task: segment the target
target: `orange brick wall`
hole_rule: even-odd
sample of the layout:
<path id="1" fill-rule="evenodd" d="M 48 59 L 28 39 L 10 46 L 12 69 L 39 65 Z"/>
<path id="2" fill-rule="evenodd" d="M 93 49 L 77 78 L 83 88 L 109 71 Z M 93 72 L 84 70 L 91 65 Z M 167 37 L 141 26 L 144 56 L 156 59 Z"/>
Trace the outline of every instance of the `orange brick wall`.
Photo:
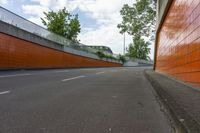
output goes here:
<path id="1" fill-rule="evenodd" d="M 116 67 L 121 66 L 121 64 L 108 62 L 80 56 L 56 50 L 42 46 L 29 42 L 1 33 L 0 34 L 0 69 L 6 69 L 27 68 L 57 68 L 78 67 Z"/>
<path id="2" fill-rule="evenodd" d="M 157 38 L 157 48 L 155 68 L 157 71 L 171 75 L 179 79 L 192 84 L 200 87 L 200 0 L 173 0 L 172 4 L 165 19 L 159 32 Z"/>

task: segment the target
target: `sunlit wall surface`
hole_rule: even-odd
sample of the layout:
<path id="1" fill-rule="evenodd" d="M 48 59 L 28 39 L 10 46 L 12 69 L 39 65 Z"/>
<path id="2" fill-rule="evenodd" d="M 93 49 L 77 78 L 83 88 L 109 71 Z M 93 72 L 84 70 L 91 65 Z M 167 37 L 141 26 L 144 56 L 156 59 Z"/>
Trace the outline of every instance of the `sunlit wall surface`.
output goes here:
<path id="1" fill-rule="evenodd" d="M 50 48 L 31 42 L 12 36 L 2 33 L 0 33 L 0 70 L 3 69 L 28 69 L 59 68 L 71 68 L 92 67 L 121 67 L 122 65 L 123 64 L 106 61 L 86 57 L 73 54 L 58 50 Z"/>
<path id="2" fill-rule="evenodd" d="M 155 67 L 156 71 L 163 72 L 161 73 L 166 73 L 184 81 L 192 84 L 196 86 L 200 87 L 200 0 L 173 0 L 173 1 L 166 17 L 158 34 L 157 39 L 157 53 Z"/>

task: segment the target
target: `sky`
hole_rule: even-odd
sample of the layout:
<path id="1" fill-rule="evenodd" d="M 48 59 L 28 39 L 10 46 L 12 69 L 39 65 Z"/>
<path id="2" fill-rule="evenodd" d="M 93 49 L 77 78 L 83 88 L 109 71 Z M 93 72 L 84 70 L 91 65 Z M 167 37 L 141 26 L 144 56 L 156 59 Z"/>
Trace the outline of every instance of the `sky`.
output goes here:
<path id="1" fill-rule="evenodd" d="M 43 12 L 46 12 L 50 10 L 57 11 L 65 7 L 72 14 L 78 14 L 81 25 L 81 32 L 78 37 L 83 44 L 88 45 L 102 45 L 110 47 L 115 54 L 123 53 L 123 35 L 119 33 L 117 26 L 122 20 L 120 15 L 120 11 L 124 4 L 132 5 L 135 0 L 0 0 L 0 6 L 1 6 L 27 19 L 39 25 L 45 27 L 42 23 L 40 18 L 44 16 Z M 132 41 L 131 36 L 126 35 L 126 48 Z M 151 51 L 150 58 L 153 59 L 153 51 L 154 53 L 153 45 L 150 45 Z"/>

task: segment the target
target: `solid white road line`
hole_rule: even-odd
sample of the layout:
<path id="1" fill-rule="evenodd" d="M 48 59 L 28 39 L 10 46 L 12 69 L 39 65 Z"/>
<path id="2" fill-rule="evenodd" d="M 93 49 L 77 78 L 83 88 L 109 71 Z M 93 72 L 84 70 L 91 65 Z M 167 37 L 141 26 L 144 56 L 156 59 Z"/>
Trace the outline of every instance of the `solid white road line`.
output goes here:
<path id="1" fill-rule="evenodd" d="M 97 74 L 97 75 L 105 73 L 106 72 L 99 72 L 95 74 Z"/>
<path id="2" fill-rule="evenodd" d="M 3 91 L 5 92 L 0 92 L 0 95 L 6 94 L 11 92 L 9 91 Z"/>
<path id="3" fill-rule="evenodd" d="M 22 74 L 10 75 L 4 75 L 0 76 L 0 78 L 15 77 L 20 76 L 27 76 L 32 74 L 25 73 L 27 74 Z"/>
<path id="4" fill-rule="evenodd" d="M 73 77 L 74 78 L 63 79 L 62 81 L 64 82 L 76 79 L 83 78 L 87 76 L 81 75 L 81 76 Z"/>

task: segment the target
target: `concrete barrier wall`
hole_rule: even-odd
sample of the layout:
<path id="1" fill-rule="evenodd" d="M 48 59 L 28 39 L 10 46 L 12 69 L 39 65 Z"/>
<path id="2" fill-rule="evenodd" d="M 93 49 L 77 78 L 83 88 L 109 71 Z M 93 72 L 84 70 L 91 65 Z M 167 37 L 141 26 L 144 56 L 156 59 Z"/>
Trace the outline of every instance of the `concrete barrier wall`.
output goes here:
<path id="1" fill-rule="evenodd" d="M 19 69 L 26 68 L 24 69 L 31 68 L 53 68 L 84 67 L 118 67 L 123 66 L 119 63 L 117 63 L 100 60 L 82 56 L 69 53 L 59 50 L 48 47 L 35 43 L 18 38 L 4 33 L 0 33 L 0 69 Z"/>
<path id="2" fill-rule="evenodd" d="M 82 44 L 78 44 L 67 39 L 63 37 L 49 31 L 44 28 L 25 19 L 11 12 L 0 6 L 0 69 L 4 69 L 31 68 L 55 68 L 78 67 L 109 67 L 122 66 L 121 62 L 115 60 L 103 59 L 99 58 L 96 54 L 94 54 L 95 51 L 86 47 L 86 46 Z"/>
<path id="3" fill-rule="evenodd" d="M 160 72 L 165 73 L 184 81 L 200 87 L 200 0 L 174 0 L 173 1 L 161 27 L 161 28 L 158 32 L 156 49 L 157 47 L 156 60 L 156 64 L 155 69 Z"/>

